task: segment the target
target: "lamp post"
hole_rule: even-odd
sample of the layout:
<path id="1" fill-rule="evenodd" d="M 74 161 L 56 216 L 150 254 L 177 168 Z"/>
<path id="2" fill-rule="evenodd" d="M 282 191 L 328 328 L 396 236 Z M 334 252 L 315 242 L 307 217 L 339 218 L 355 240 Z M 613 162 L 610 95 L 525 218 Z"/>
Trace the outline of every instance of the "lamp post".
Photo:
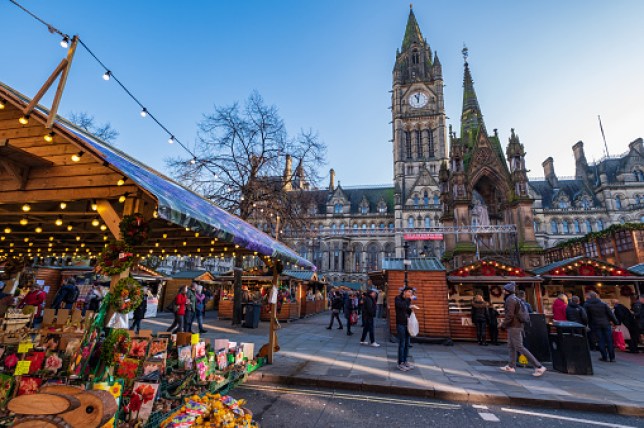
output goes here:
<path id="1" fill-rule="evenodd" d="M 408 285 L 408 268 L 410 264 L 411 266 L 411 262 L 408 258 L 408 255 L 409 245 L 407 241 L 405 241 L 403 246 L 404 250 L 404 258 L 403 262 L 404 266 L 404 286 L 407 287 Z"/>

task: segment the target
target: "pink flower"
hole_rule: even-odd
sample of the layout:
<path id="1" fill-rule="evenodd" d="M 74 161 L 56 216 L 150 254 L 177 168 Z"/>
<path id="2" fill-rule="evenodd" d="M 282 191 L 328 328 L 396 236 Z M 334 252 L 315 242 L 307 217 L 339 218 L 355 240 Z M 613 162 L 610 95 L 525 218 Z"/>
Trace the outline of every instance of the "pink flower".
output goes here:
<path id="1" fill-rule="evenodd" d="M 54 372 L 58 371 L 62 366 L 63 360 L 56 354 L 52 354 L 46 359 L 45 366 L 45 370 L 46 370 Z"/>

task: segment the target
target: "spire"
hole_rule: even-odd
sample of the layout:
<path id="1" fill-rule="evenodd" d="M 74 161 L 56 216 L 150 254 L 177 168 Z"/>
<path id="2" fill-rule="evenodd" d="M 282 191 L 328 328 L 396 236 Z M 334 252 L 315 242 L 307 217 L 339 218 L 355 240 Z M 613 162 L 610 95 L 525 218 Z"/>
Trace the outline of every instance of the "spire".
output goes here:
<path id="1" fill-rule="evenodd" d="M 418 24 L 412 9 L 412 5 L 410 5 L 410 11 L 401 50 L 404 51 L 410 47 L 413 42 L 422 43 L 424 40 Z"/>
<path id="2" fill-rule="evenodd" d="M 473 137 L 476 136 L 480 127 L 486 128 L 475 91 L 472 77 L 467 60 L 468 54 L 468 49 L 464 46 L 462 51 L 464 60 L 463 106 L 461 120 L 461 138 L 466 138 L 468 133 Z"/>

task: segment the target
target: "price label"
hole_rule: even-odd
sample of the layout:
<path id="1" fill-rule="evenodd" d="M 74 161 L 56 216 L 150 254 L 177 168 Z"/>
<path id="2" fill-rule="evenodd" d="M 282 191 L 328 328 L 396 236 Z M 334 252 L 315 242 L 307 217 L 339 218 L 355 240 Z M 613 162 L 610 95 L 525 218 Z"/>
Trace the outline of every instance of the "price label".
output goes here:
<path id="1" fill-rule="evenodd" d="M 200 339 L 200 335 L 197 333 L 191 335 L 191 345 L 195 345 L 199 343 Z"/>
<path id="2" fill-rule="evenodd" d="M 18 353 L 26 353 L 31 349 L 33 348 L 33 343 L 31 342 L 20 342 L 18 348 Z"/>
<path id="3" fill-rule="evenodd" d="M 14 374 L 15 376 L 28 374 L 30 369 L 31 361 L 26 360 L 28 361 L 18 361 L 15 370 Z"/>

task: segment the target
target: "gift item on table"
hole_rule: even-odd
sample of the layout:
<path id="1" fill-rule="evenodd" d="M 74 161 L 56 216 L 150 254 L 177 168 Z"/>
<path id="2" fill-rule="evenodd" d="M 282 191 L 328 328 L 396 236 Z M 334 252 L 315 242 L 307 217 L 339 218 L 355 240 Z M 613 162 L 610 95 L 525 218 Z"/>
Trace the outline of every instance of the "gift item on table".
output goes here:
<path id="1" fill-rule="evenodd" d="M 214 342 L 214 351 L 219 351 L 223 349 L 226 350 L 229 348 L 228 342 L 229 343 L 228 339 L 215 339 Z"/>
<path id="2" fill-rule="evenodd" d="M 239 344 L 241 345 L 244 356 L 250 360 L 253 358 L 254 354 L 254 343 L 242 342 Z"/>
<path id="3" fill-rule="evenodd" d="M 136 420 L 140 421 L 145 425 L 151 414 L 155 397 L 159 388 L 159 384 L 140 382 L 136 381 L 134 384 L 130 398 L 129 406 L 129 410 L 132 416 L 135 416 Z"/>
<path id="4" fill-rule="evenodd" d="M 192 347 L 189 345 L 185 345 L 187 346 L 182 346 L 178 348 L 178 361 L 183 362 L 187 360 L 192 358 Z"/>
<path id="5" fill-rule="evenodd" d="M 237 364 L 242 364 L 244 360 L 244 356 L 243 349 L 242 347 L 237 347 L 235 351 L 235 355 L 234 364 L 239 365 Z"/>
<path id="6" fill-rule="evenodd" d="M 227 353 L 225 350 L 221 350 L 216 353 L 216 358 L 217 368 L 220 370 L 225 370 L 228 366 L 228 360 Z"/>

